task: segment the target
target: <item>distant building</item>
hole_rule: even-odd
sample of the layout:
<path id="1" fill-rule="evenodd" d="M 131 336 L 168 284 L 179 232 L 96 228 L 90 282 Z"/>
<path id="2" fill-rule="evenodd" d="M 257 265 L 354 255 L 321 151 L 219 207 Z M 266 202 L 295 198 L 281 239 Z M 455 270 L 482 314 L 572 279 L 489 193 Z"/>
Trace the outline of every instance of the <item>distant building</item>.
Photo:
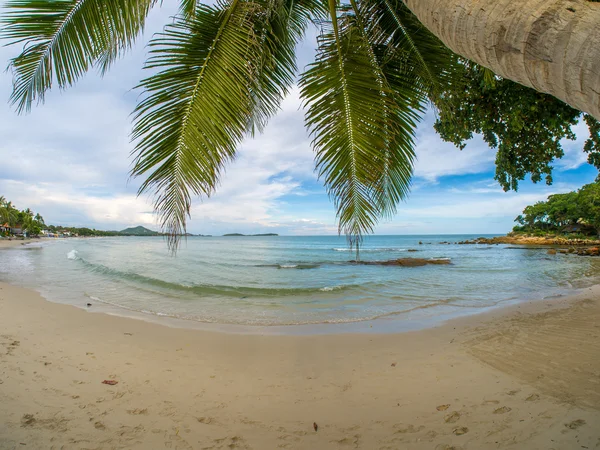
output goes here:
<path id="1" fill-rule="evenodd" d="M 22 225 L 16 225 L 15 227 L 11 227 L 10 230 L 11 233 L 15 235 L 19 235 L 23 234 L 22 227 Z"/>
<path id="2" fill-rule="evenodd" d="M 3 233 L 11 231 L 8 223 L 4 223 L 6 224 L 0 225 L 0 233 Z"/>

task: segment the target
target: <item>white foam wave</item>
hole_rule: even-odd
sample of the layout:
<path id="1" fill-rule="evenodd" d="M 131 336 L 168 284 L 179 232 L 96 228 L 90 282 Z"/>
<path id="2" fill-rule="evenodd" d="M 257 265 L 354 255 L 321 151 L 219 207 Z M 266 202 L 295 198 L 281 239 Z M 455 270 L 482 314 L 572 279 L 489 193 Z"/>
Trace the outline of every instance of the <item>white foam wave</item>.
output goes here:
<path id="1" fill-rule="evenodd" d="M 283 269 L 286 268 L 295 268 L 299 266 L 295 264 L 281 264 L 279 267 Z"/>
<path id="2" fill-rule="evenodd" d="M 73 260 L 77 260 L 78 258 L 78 251 L 73 249 L 67 253 L 67 259 Z"/>
<path id="3" fill-rule="evenodd" d="M 318 289 L 321 291 L 327 292 L 342 289 L 343 286 L 327 286 L 322 288 Z"/>

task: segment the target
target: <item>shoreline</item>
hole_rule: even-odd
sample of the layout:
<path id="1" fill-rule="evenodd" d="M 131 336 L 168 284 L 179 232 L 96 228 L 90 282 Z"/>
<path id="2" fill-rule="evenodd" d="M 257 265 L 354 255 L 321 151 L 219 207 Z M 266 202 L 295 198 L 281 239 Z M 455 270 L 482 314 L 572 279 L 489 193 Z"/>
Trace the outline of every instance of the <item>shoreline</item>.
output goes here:
<path id="1" fill-rule="evenodd" d="M 589 288 L 575 296 L 510 306 L 497 311 L 456 319 L 434 328 L 393 334 L 354 334 L 283 336 L 229 334 L 177 328 L 107 314 L 88 314 L 73 306 L 49 302 L 31 290 L 0 283 L 0 449 L 57 447 L 70 448 L 228 448 L 251 449 L 276 448 L 304 449 L 377 448 L 443 449 L 552 448 L 594 448 L 600 440 L 600 332 L 600 287 Z M 101 383 L 105 379 L 118 381 L 113 387 Z"/>
<path id="2" fill-rule="evenodd" d="M 254 336 L 327 336 L 360 334 L 369 335 L 390 335 L 424 331 L 446 326 L 452 323 L 462 324 L 485 319 L 502 317 L 517 311 L 539 312 L 548 308 L 559 307 L 564 303 L 568 303 L 590 291 L 600 297 L 600 284 L 579 288 L 571 288 L 571 292 L 566 294 L 558 291 L 555 295 L 519 300 L 509 300 L 482 307 L 478 311 L 475 307 L 468 313 L 457 314 L 459 312 L 439 313 L 431 317 L 413 317 L 413 313 L 418 313 L 422 308 L 394 313 L 370 319 L 358 319 L 354 321 L 264 325 L 212 322 L 208 322 L 132 309 L 122 306 L 104 302 L 94 297 L 90 297 L 79 305 L 46 298 L 43 293 L 32 287 L 22 286 L 0 281 L 0 287 L 4 285 L 28 291 L 40 297 L 43 301 L 53 304 L 70 307 L 91 315 L 101 315 L 143 322 L 148 324 L 178 329 L 202 332 Z M 435 308 L 435 304 L 424 308 Z"/>
<path id="3" fill-rule="evenodd" d="M 33 289 L 48 301 L 54 303 L 71 305 L 89 312 L 105 314 L 113 316 L 130 318 L 154 324 L 165 325 L 170 327 L 231 334 L 254 335 L 290 335 L 295 336 L 363 333 L 368 334 L 392 334 L 423 330 L 439 327 L 450 321 L 499 313 L 508 308 L 518 309 L 525 304 L 553 301 L 576 295 L 596 280 L 569 287 L 557 286 L 551 291 L 539 293 L 539 297 L 533 296 L 506 299 L 491 297 L 489 303 L 484 306 L 469 306 L 468 310 L 445 302 L 419 305 L 407 310 L 387 312 L 371 318 L 361 318 L 327 322 L 271 324 L 263 324 L 203 321 L 192 317 L 179 316 L 158 312 L 146 311 L 112 303 L 86 293 L 80 298 L 69 298 L 68 302 L 61 301 L 60 294 L 47 292 L 41 284 L 36 287 L 23 285 L 27 289 Z M 63 239 L 43 238 L 26 240 L 0 241 L 0 253 L 3 248 L 28 247 L 42 246 L 49 242 L 63 242 L 67 240 L 77 240 L 90 238 L 67 238 Z M 3 247 L 3 242 L 9 246 Z"/>
<path id="4" fill-rule="evenodd" d="M 444 305 L 427 305 L 409 310 L 389 313 L 373 318 L 334 322 L 278 324 L 245 324 L 222 322 L 211 322 L 134 309 L 104 301 L 94 297 L 82 298 L 79 304 L 47 298 L 44 293 L 34 287 L 12 284 L 0 280 L 0 286 L 4 284 L 33 292 L 47 302 L 58 305 L 71 306 L 86 313 L 98 314 L 129 319 L 171 328 L 239 335 L 308 336 L 362 334 L 370 335 L 377 334 L 392 334 L 414 332 L 442 327 L 450 322 L 490 317 L 501 316 L 508 312 L 524 309 L 534 311 L 541 305 L 548 305 L 565 301 L 578 296 L 590 289 L 597 289 L 600 296 L 600 284 L 582 287 L 571 287 L 566 290 L 557 286 L 554 292 L 544 297 L 506 300 L 480 307 L 473 307 L 467 314 L 459 310 L 447 312 L 439 311 L 433 316 L 418 315 L 421 311 Z M 19 243 L 24 246 L 44 242 L 52 242 L 56 239 L 45 239 Z M 11 247 L 20 247 L 17 243 Z M 0 245 L 0 252 L 4 249 Z"/>
<path id="5" fill-rule="evenodd" d="M 13 248 L 22 246 L 26 246 L 30 244 L 45 242 L 49 242 L 54 241 L 54 238 L 37 238 L 19 239 L 15 238 L 10 240 L 5 238 L 0 240 L 0 250 L 7 248 Z"/>

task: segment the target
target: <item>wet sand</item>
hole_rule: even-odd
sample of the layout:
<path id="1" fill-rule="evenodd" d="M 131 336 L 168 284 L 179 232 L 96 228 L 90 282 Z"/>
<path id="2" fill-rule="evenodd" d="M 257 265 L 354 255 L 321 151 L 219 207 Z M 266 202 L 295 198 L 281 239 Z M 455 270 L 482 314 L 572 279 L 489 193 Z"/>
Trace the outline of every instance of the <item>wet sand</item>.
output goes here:
<path id="1" fill-rule="evenodd" d="M 0 239 L 0 250 L 4 248 L 21 247 L 19 246 L 33 244 L 43 242 L 51 241 L 55 240 L 51 238 L 46 238 L 24 239 L 11 239 L 11 240 L 3 238 L 4 239 Z"/>
<path id="2" fill-rule="evenodd" d="M 91 313 L 74 307 L 47 302 L 34 292 L 0 283 L 0 449 L 54 448 L 71 449 L 402 449 L 600 449 L 600 288 L 588 289 L 576 297 L 526 303 L 490 313 L 458 319 L 433 329 L 395 334 L 342 334 L 307 336 L 268 336 L 232 334 L 175 328 L 128 318 Z M 103 384 L 103 380 L 118 382 L 114 385 Z"/>

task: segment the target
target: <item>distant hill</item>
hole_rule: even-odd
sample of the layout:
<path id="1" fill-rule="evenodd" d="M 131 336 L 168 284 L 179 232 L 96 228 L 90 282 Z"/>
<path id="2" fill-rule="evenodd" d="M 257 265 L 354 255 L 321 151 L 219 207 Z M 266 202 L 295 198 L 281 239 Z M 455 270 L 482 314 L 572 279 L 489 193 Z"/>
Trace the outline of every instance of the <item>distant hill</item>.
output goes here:
<path id="1" fill-rule="evenodd" d="M 160 236 L 161 234 L 157 232 L 148 229 L 142 226 L 136 226 L 138 227 L 133 227 L 124 229 L 119 232 L 120 235 L 131 236 Z"/>
<path id="2" fill-rule="evenodd" d="M 240 236 L 278 236 L 278 234 L 274 233 L 256 234 L 248 235 L 237 233 L 229 233 L 231 234 L 226 234 L 222 235 L 225 237 Z"/>

